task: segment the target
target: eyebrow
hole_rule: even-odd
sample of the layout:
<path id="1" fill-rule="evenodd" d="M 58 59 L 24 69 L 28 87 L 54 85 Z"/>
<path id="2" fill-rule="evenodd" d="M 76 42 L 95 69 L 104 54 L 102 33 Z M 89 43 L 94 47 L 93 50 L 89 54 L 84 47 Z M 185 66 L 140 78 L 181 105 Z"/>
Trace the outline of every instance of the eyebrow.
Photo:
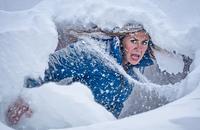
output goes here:
<path id="1" fill-rule="evenodd" d="M 134 37 L 129 37 L 132 38 L 133 38 L 137 41 L 138 41 L 140 40 Z M 151 40 L 150 39 L 146 40 L 141 41 L 143 42 Z"/>

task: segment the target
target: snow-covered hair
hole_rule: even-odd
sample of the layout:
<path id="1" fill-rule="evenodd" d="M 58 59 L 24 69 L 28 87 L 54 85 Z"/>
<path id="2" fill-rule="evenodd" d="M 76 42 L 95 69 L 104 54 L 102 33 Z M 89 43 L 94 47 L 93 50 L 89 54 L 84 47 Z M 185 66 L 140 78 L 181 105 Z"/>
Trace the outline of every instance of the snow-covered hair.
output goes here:
<path id="1" fill-rule="evenodd" d="M 56 51 L 66 47 L 68 44 L 73 43 L 78 41 L 79 37 L 83 36 L 94 37 L 111 37 L 116 36 L 120 39 L 121 43 L 123 39 L 128 33 L 133 33 L 143 31 L 149 35 L 147 31 L 144 29 L 143 25 L 135 21 L 132 21 L 128 23 L 121 27 L 116 27 L 110 30 L 105 30 L 100 28 L 95 24 L 90 24 L 87 26 L 80 25 L 66 24 L 57 24 L 58 38 L 58 44 L 56 50 Z M 150 48 L 147 50 L 151 52 L 150 53 L 153 57 L 152 45 L 153 45 L 151 40 L 151 43 L 148 48 Z"/>
<path id="2" fill-rule="evenodd" d="M 113 29 L 113 33 L 118 33 L 123 34 L 132 33 L 140 31 L 145 31 L 146 32 L 142 24 L 134 22 L 135 23 L 128 23 L 126 24 L 122 27 L 121 28 L 117 27 Z"/>

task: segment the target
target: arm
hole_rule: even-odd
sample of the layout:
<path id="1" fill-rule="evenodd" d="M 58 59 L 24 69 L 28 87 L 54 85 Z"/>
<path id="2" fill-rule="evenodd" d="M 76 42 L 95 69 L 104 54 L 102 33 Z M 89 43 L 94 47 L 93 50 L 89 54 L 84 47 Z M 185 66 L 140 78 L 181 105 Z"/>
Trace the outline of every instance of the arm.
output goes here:
<path id="1" fill-rule="evenodd" d="M 65 48 L 55 52 L 49 56 L 48 68 L 45 70 L 45 74 L 44 78 L 40 78 L 40 76 L 38 79 L 30 78 L 26 78 L 24 86 L 28 88 L 36 87 L 40 86 L 45 83 L 50 82 L 59 82 L 63 80 L 64 79 L 69 78 L 73 80 L 73 81 L 77 81 L 79 80 L 85 75 L 86 71 L 85 67 L 86 67 L 87 60 L 88 60 L 86 52 L 79 49 L 82 43 L 80 42 L 72 44 L 71 45 Z"/>
<path id="2" fill-rule="evenodd" d="M 83 53 L 78 53 L 81 51 L 75 51 L 77 50 L 73 48 L 69 48 L 66 53 L 66 50 L 60 50 L 50 55 L 49 59 L 48 68 L 45 72 L 45 76 L 43 80 L 40 76 L 38 79 L 31 78 L 27 78 L 26 77 L 24 86 L 29 88 L 41 86 L 43 84 L 51 81 L 56 82 L 58 82 L 68 77 L 73 79 L 74 80 L 79 80 L 83 77 L 85 72 L 84 70 L 86 65 L 83 63 L 85 63 L 83 55 Z M 7 111 L 6 116 L 8 124 L 13 125 L 17 124 L 20 120 L 23 115 L 25 115 L 27 117 L 31 117 L 32 113 L 34 113 L 31 108 L 30 108 L 28 103 L 26 103 L 26 101 L 19 97 L 14 103 L 9 106 Z M 72 51 L 73 51 L 73 53 L 69 52 Z M 82 56 L 83 58 L 80 57 Z"/>

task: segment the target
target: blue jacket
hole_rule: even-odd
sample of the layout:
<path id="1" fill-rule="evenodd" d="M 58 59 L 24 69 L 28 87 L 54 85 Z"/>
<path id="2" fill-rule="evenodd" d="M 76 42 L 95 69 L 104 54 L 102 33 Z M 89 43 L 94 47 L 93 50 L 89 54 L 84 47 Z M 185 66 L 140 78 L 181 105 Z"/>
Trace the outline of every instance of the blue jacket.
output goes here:
<path id="1" fill-rule="evenodd" d="M 113 38 L 97 40 L 97 42 L 92 45 L 87 43 L 83 41 L 75 42 L 77 43 L 70 44 L 65 48 L 54 53 L 50 55 L 49 62 L 49 68 L 45 71 L 45 75 L 43 83 L 51 81 L 58 82 L 62 80 L 67 79 L 69 83 L 78 81 L 88 86 L 94 96 L 95 101 L 104 106 L 108 111 L 112 112 L 115 117 L 118 117 L 123 107 L 123 102 L 127 99 L 131 92 L 133 88 L 134 84 L 130 84 L 123 74 L 121 74 L 118 69 L 112 67 L 112 64 L 109 59 L 115 60 L 117 64 L 122 65 L 122 54 L 118 38 L 112 37 Z M 153 62 L 150 57 L 146 52 L 145 55 L 138 65 L 129 65 L 126 72 L 135 79 L 139 80 L 137 76 L 134 72 L 132 68 L 135 67 L 139 68 L 143 68 L 146 66 L 153 64 Z M 105 56 L 110 56 L 110 58 L 106 58 Z"/>

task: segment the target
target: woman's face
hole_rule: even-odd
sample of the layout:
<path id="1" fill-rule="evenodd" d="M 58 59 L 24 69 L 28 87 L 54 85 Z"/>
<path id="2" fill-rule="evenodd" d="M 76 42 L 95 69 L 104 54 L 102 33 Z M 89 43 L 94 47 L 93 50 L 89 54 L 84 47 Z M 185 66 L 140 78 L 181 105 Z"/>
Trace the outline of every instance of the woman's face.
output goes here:
<path id="1" fill-rule="evenodd" d="M 127 34 L 123 40 L 122 43 L 123 43 L 123 47 L 125 51 L 124 60 L 124 64 L 127 64 L 128 62 L 133 65 L 134 65 L 138 64 L 144 55 L 148 47 L 148 42 L 150 39 L 149 35 L 146 32 L 142 31 L 138 31 L 140 32 L 131 33 Z"/>

